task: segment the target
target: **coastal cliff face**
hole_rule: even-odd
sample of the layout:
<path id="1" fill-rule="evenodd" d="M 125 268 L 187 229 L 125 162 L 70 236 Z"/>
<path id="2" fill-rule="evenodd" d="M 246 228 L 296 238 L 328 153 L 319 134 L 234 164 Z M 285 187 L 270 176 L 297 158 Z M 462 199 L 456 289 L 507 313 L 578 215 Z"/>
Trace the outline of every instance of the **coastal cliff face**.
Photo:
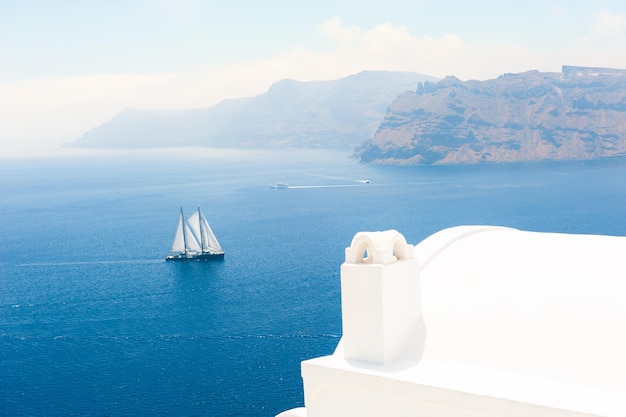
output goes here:
<path id="1" fill-rule="evenodd" d="M 356 149 L 355 154 L 363 162 L 383 164 L 441 164 L 526 161 L 548 159 L 592 159 L 626 154 L 626 70 L 563 66 L 563 73 L 546 73 L 531 71 L 519 74 L 506 74 L 492 80 L 464 82 L 454 77 L 448 77 L 436 83 L 430 82 L 420 83 L 415 91 L 404 93 L 392 103 L 373 138 Z"/>

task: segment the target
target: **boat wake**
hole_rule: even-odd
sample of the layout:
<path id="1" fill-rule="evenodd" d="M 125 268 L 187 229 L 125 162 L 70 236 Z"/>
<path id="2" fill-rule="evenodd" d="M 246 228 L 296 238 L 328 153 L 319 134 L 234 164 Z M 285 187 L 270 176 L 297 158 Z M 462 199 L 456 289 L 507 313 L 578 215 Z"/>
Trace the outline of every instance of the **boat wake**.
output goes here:
<path id="1" fill-rule="evenodd" d="M 40 262 L 22 263 L 14 265 L 17 267 L 51 266 L 64 266 L 87 265 L 107 265 L 130 264 L 149 264 L 160 263 L 163 261 L 160 259 L 134 259 L 132 260 L 105 260 L 83 261 L 54 262 Z"/>
<path id="2" fill-rule="evenodd" d="M 293 189 L 298 189 L 317 188 L 333 188 L 352 187 L 356 187 L 363 186 L 360 184 L 334 184 L 330 185 L 301 185 L 289 186 L 286 188 Z"/>

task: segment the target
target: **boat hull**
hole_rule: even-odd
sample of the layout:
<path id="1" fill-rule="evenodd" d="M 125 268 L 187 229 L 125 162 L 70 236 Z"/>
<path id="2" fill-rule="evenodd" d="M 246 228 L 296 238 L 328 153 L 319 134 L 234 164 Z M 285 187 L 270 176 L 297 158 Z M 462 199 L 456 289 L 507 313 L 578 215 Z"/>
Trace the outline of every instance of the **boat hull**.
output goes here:
<path id="1" fill-rule="evenodd" d="M 204 254 L 188 255 L 183 254 L 177 255 L 169 255 L 165 258 L 167 262 L 168 261 L 184 261 L 182 262 L 191 261 L 218 261 L 224 259 L 224 253 L 202 253 Z"/>

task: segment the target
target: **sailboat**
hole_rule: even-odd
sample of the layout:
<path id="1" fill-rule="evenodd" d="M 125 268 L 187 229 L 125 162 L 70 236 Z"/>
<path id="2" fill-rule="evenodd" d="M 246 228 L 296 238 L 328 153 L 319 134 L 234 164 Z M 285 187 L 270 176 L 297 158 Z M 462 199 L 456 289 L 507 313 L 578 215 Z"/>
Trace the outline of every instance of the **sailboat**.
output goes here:
<path id="1" fill-rule="evenodd" d="M 178 224 L 174 239 L 170 253 L 166 258 L 167 261 L 183 261 L 216 260 L 224 258 L 224 253 L 216 237 L 199 207 L 196 212 L 187 219 L 184 216 L 182 207 L 181 207 Z"/>

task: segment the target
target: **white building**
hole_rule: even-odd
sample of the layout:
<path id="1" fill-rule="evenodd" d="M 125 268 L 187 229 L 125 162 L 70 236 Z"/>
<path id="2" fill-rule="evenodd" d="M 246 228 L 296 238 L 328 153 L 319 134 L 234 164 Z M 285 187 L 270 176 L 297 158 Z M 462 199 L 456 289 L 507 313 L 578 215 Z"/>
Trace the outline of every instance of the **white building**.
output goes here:
<path id="1" fill-rule="evenodd" d="M 342 312 L 343 337 L 333 355 L 307 360 L 302 363 L 305 407 L 282 412 L 279 417 L 427 416 L 432 417 L 537 417 L 626 416 L 626 237 L 537 233 L 489 226 L 465 226 L 442 230 L 413 247 L 396 231 L 357 233 L 346 253 L 346 259 L 341 268 Z"/>

